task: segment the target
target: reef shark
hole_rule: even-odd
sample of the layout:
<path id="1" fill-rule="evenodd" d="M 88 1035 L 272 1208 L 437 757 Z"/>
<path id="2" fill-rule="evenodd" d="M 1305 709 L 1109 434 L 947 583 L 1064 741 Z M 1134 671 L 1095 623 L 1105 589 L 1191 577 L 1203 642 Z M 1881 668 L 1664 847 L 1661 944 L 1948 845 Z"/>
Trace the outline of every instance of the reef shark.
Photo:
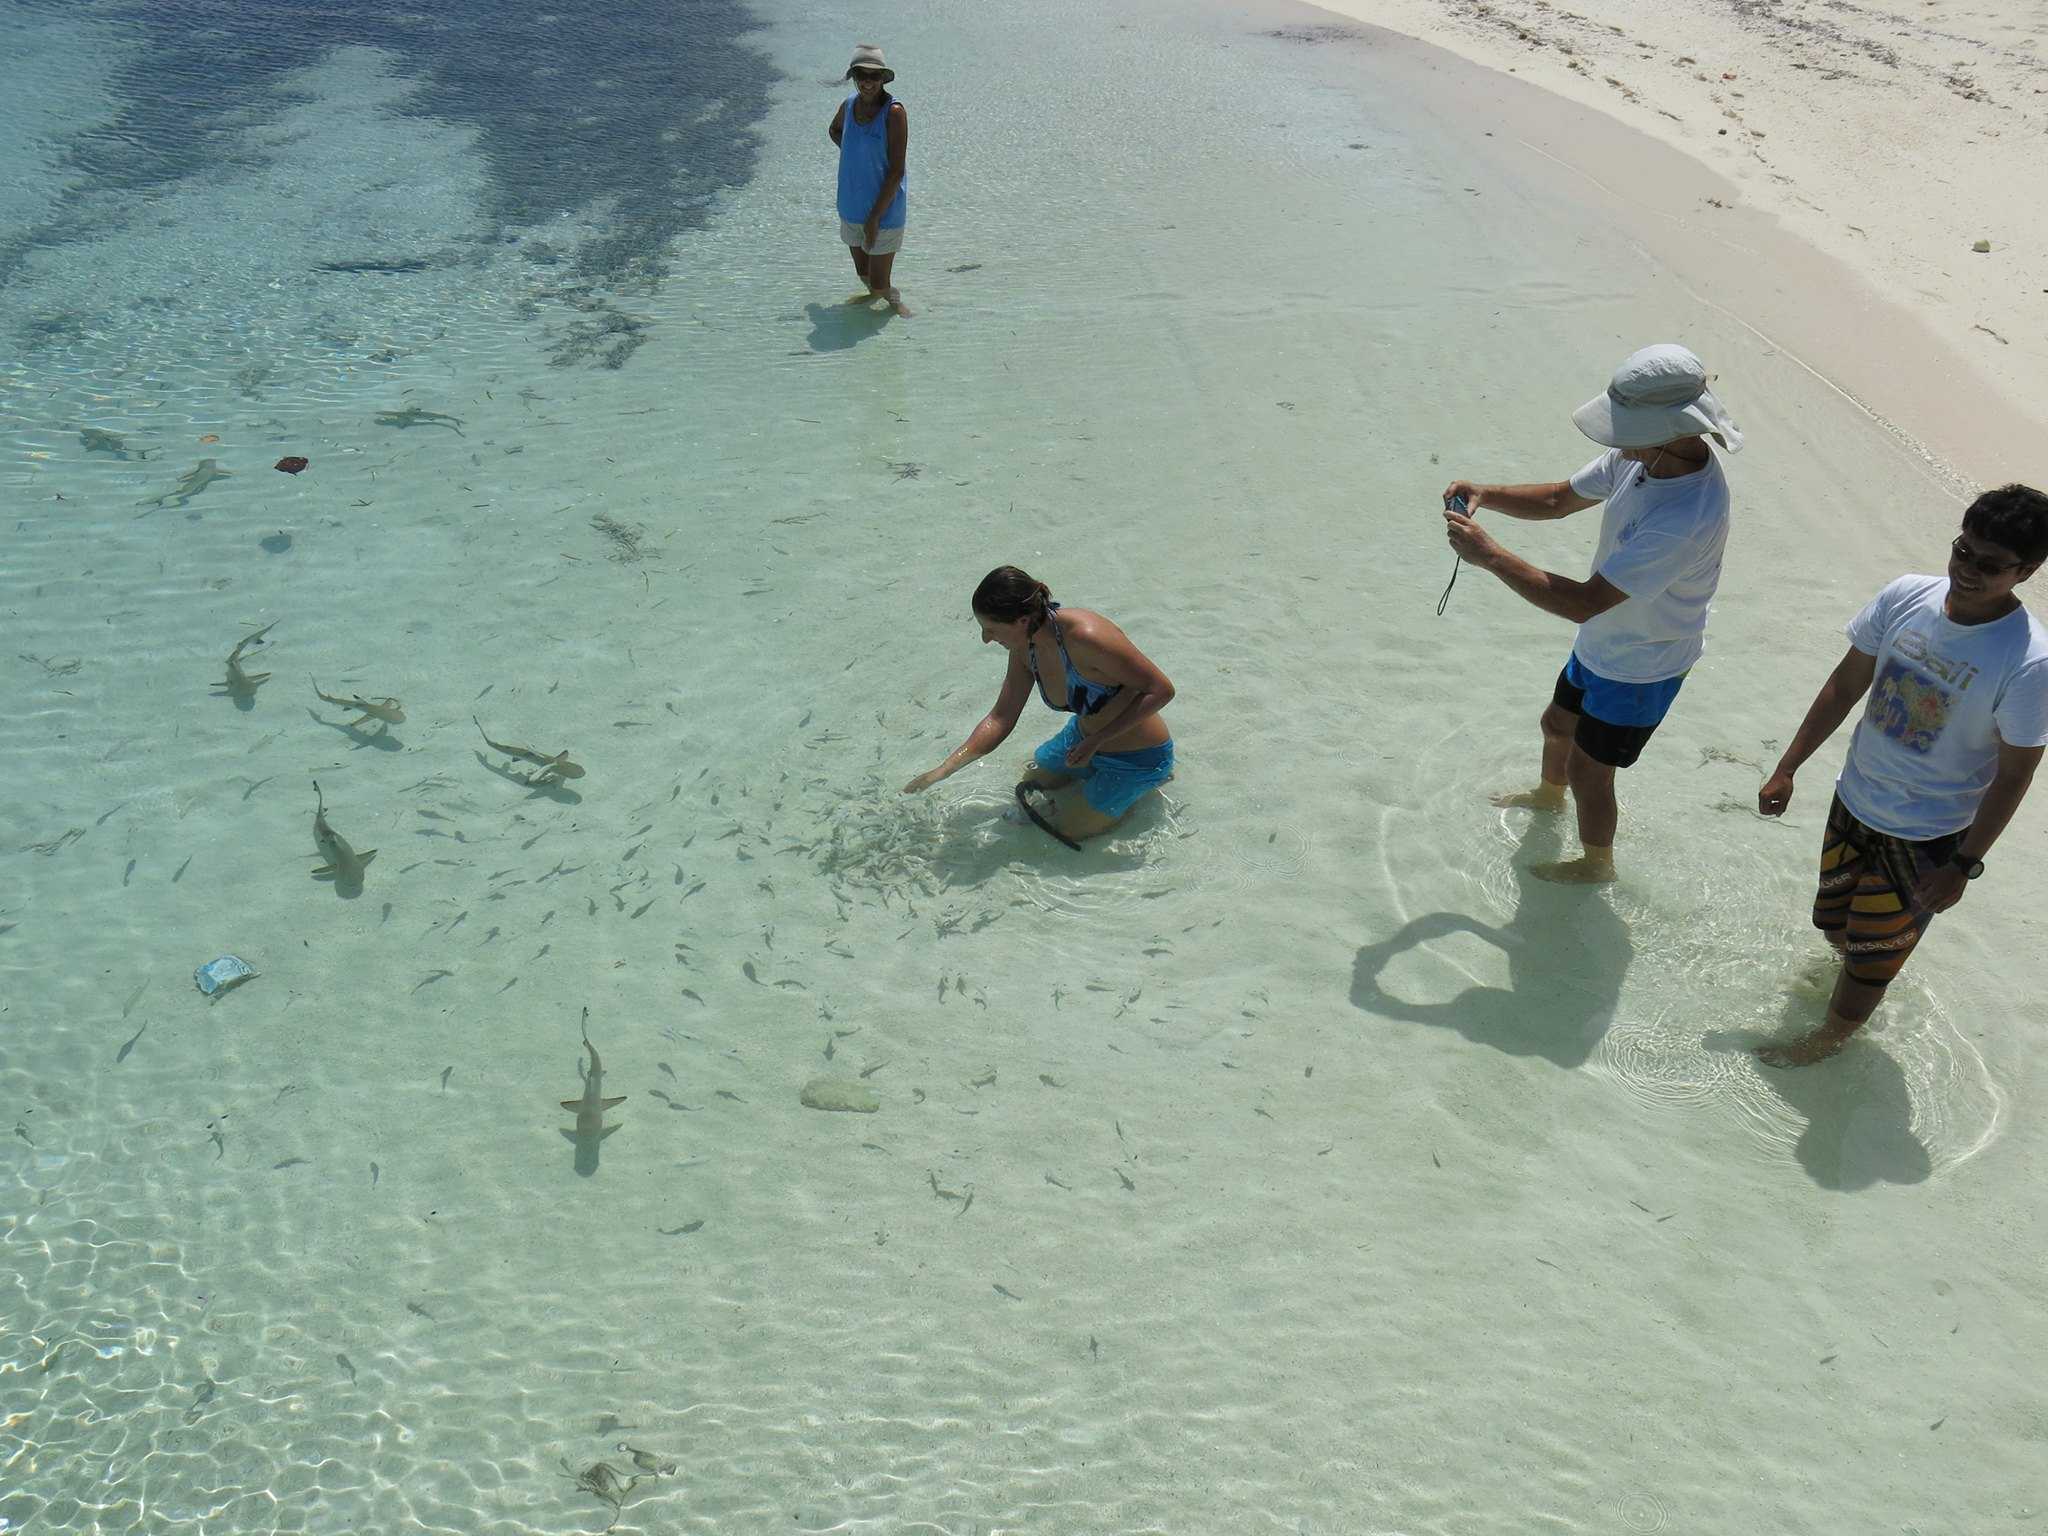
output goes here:
<path id="1" fill-rule="evenodd" d="M 315 780 L 312 785 L 316 790 L 316 814 L 312 830 L 319 854 L 326 862 L 312 871 L 315 879 L 333 879 L 339 894 L 352 897 L 361 893 L 366 865 L 376 854 L 375 848 L 357 853 L 349 843 L 329 826 L 324 815 L 324 796 Z"/>
<path id="2" fill-rule="evenodd" d="M 94 427 L 85 427 L 79 433 L 80 441 L 87 453 L 105 452 L 125 461 L 132 457 L 137 460 L 146 460 L 149 454 L 144 450 L 138 449 L 131 451 L 126 448 L 124 437 L 120 434 Z"/>
<path id="3" fill-rule="evenodd" d="M 169 504 L 182 507 L 216 480 L 232 477 L 232 472 L 221 469 L 214 458 L 204 458 L 183 476 L 176 487 L 152 498 L 146 498 L 137 505 L 156 508 Z"/>
<path id="4" fill-rule="evenodd" d="M 463 436 L 460 419 L 447 414 L 424 410 L 416 406 L 409 406 L 401 410 L 379 412 L 373 419 L 376 424 L 403 429 L 419 425 L 445 425 L 458 436 Z"/>
<path id="5" fill-rule="evenodd" d="M 603 1097 L 603 1068 L 598 1051 L 587 1038 L 588 1007 L 582 1009 L 582 1044 L 590 1057 L 587 1071 L 578 1064 L 585 1091 L 580 1098 L 560 1101 L 561 1107 L 576 1114 L 576 1129 L 561 1131 L 576 1147 L 575 1171 L 581 1176 L 590 1176 L 598 1170 L 600 1142 L 620 1127 L 604 1125 L 604 1114 L 625 1101 L 626 1096 Z"/>

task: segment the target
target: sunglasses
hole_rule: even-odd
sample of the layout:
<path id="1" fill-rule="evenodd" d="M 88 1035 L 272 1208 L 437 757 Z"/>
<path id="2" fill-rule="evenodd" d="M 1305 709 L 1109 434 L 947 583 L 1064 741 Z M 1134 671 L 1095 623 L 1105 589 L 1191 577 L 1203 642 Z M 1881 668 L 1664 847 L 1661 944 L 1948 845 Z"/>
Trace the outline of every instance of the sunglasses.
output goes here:
<path id="1" fill-rule="evenodd" d="M 881 72 L 863 69 L 851 71 L 851 78 L 857 82 L 881 81 L 884 77 Z"/>
<path id="2" fill-rule="evenodd" d="M 1951 545 L 1952 556 L 1958 564 L 1983 576 L 1996 577 L 2017 569 L 2027 563 L 2023 560 L 2005 561 L 1996 560 L 1972 551 L 1959 536 Z"/>

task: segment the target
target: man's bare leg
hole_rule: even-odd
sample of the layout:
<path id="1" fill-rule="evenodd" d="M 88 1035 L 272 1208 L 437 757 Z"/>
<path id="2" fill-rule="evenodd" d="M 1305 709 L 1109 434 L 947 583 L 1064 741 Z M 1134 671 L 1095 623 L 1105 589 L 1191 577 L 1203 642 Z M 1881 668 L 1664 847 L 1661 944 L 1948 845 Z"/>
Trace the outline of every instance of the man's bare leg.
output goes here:
<path id="1" fill-rule="evenodd" d="M 1814 1063 L 1838 1052 L 1868 1020 L 1883 997 L 1886 988 L 1856 981 L 1847 974 L 1846 958 L 1830 998 L 1826 1018 L 1821 1027 L 1789 1043 L 1759 1046 L 1754 1053 L 1765 1064 L 1783 1069 Z M 1841 952 L 1846 942 L 1845 937 L 1831 932 L 1828 940 Z"/>
<path id="2" fill-rule="evenodd" d="M 1540 783 L 1534 790 L 1495 794 L 1490 803 L 1503 808 L 1525 808 L 1544 811 L 1558 811 L 1564 807 L 1567 785 L 1567 767 L 1578 716 L 1553 704 L 1545 708 L 1539 723 L 1543 740 Z"/>
<path id="3" fill-rule="evenodd" d="M 1582 851 L 1579 859 L 1534 865 L 1531 872 L 1539 878 L 1558 883 L 1577 884 L 1605 883 L 1614 880 L 1613 845 L 1618 823 L 1618 807 L 1614 791 L 1614 767 L 1597 761 L 1572 745 L 1566 766 L 1566 776 L 1575 803 Z"/>

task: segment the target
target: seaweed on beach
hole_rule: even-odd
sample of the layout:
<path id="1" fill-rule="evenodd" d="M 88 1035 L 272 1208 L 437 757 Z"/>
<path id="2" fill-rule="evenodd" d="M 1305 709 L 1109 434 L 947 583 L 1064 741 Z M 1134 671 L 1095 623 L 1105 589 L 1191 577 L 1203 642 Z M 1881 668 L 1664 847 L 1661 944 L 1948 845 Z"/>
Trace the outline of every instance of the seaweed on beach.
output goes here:
<path id="1" fill-rule="evenodd" d="M 661 551 L 646 548 L 647 530 L 644 524 L 625 524 L 603 512 L 591 518 L 590 526 L 606 539 L 610 546 L 606 556 L 615 563 L 636 563 L 647 558 L 661 558 Z"/>
<path id="2" fill-rule="evenodd" d="M 603 300 L 591 299 L 575 303 L 590 318 L 574 320 L 550 342 L 549 363 L 552 367 L 595 366 L 613 370 L 623 368 L 627 360 L 646 342 L 652 322 L 616 309 Z"/>
<path id="3" fill-rule="evenodd" d="M 1268 30 L 1262 34 L 1269 38 L 1312 45 L 1344 40 L 1364 40 L 1365 34 L 1356 28 L 1339 24 L 1310 24 L 1306 25 L 1290 25 Z"/>

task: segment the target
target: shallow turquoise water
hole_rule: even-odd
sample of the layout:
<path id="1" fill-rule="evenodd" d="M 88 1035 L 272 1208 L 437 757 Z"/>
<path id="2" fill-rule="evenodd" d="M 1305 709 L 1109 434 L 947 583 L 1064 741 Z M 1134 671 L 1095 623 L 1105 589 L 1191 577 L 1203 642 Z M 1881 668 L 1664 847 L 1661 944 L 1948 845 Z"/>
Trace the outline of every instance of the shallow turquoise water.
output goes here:
<path id="1" fill-rule="evenodd" d="M 1444 118 L 1471 84 L 1295 14 L 1060 6 L 1023 17 L 940 3 L 885 18 L 767 4 L 743 37 L 683 11 L 681 91 L 651 107 L 644 39 L 562 8 L 560 44 L 524 43 L 535 94 L 514 112 L 454 13 L 426 39 L 344 18 L 231 91 L 203 74 L 248 27 L 222 11 L 171 62 L 126 10 L 7 12 L 9 130 L 37 148 L 0 192 L 13 244 L 0 304 L 10 512 L 0 914 L 6 1108 L 0 1530 L 670 1529 L 1508 1531 L 1995 1529 L 2038 1510 L 2040 1281 L 2024 1234 L 2042 1154 L 2014 1001 L 2033 1008 L 2029 871 L 2000 872 L 2012 900 L 1930 940 L 1870 1038 L 1823 1072 L 1766 1078 L 1741 1046 L 1813 1011 L 1804 909 L 1827 762 L 1809 768 L 1787 827 L 1743 810 L 1868 590 L 1937 553 L 1954 508 L 1913 457 L 1559 194 L 1473 157 Z M 1525 876 L 1557 836 L 1484 804 L 1534 771 L 1534 720 L 1569 636 L 1470 572 L 1438 621 L 1444 480 L 1561 476 L 1588 456 L 1566 414 L 1642 338 L 1694 344 L 1752 438 L 1734 467 L 1738 528 L 1708 657 L 1626 793 L 1620 887 L 1560 893 Z M 965 613 L 974 580 L 1007 559 L 1114 617 L 1174 676 L 1181 776 L 1121 837 L 1078 858 L 998 819 L 1043 712 L 1001 754 L 915 801 L 895 793 L 980 718 L 1001 675 Z M 877 32 L 915 123 L 908 322 L 847 306 L 823 132 L 848 38 Z M 336 829 L 376 855 L 356 896 L 309 878 L 314 778 Z M 508 782 L 474 724 L 589 768 L 553 793 Z M 617 1134 L 570 1145 L 585 1008 Z M 121 92 L 172 69 L 206 114 L 122 129 Z M 273 620 L 251 709 L 209 694 L 236 639 Z M 351 733 L 324 691 L 402 698 L 404 723 Z M 799 1102 L 814 1077 L 866 1082 L 875 1115 L 820 1114 Z M 565 169 L 605 136 L 643 135 L 564 210 Z M 1576 570 L 1589 528 L 1511 529 L 1531 558 Z M 228 951 L 262 975 L 208 1003 L 191 969 Z M 138 149 L 120 189 L 80 146 L 102 128 Z M 206 459 L 229 477 L 152 507 Z M 520 136 L 572 111 L 584 139 Z M 604 1461 L 619 1508 L 575 1483 Z"/>

